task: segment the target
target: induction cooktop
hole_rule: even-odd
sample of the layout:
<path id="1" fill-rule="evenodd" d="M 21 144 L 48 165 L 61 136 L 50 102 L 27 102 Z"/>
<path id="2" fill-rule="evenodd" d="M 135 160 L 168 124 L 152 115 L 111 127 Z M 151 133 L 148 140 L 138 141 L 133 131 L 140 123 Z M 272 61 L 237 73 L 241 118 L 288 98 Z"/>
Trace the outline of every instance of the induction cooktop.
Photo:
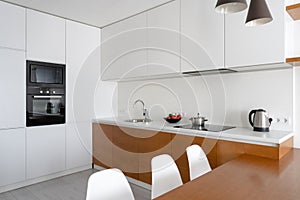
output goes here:
<path id="1" fill-rule="evenodd" d="M 206 124 L 203 126 L 192 126 L 192 124 L 188 124 L 184 125 L 174 126 L 174 128 L 178 128 L 189 129 L 195 130 L 204 131 L 219 132 L 227 130 L 234 128 L 236 127 L 230 126 L 216 125 L 210 124 Z"/>

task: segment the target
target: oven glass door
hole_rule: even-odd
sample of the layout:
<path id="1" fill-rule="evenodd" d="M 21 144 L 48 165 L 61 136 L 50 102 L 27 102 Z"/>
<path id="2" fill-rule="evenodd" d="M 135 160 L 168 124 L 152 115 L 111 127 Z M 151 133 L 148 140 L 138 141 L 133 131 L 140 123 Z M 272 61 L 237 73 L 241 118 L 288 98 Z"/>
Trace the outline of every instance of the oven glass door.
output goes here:
<path id="1" fill-rule="evenodd" d="M 28 95 L 27 98 L 28 98 L 27 103 L 27 126 L 34 126 L 43 125 L 58 124 L 65 123 L 65 107 L 64 96 L 62 95 L 55 95 L 51 96 L 45 95 L 46 96 L 36 95 Z"/>

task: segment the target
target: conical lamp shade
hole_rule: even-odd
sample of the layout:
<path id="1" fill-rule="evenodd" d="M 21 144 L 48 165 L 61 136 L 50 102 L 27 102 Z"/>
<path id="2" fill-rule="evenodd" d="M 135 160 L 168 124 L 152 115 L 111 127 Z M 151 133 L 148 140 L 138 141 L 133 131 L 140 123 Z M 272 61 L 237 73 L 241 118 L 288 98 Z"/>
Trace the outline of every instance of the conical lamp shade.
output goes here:
<path id="1" fill-rule="evenodd" d="M 265 0 L 251 0 L 251 1 L 247 17 L 246 21 L 246 25 L 249 26 L 253 26 L 262 25 L 271 22 L 273 19 Z"/>
<path id="2" fill-rule="evenodd" d="M 246 0 L 218 0 L 218 1 L 215 8 L 216 11 L 222 13 L 234 13 L 242 11 L 246 9 L 247 8 L 247 4 Z"/>

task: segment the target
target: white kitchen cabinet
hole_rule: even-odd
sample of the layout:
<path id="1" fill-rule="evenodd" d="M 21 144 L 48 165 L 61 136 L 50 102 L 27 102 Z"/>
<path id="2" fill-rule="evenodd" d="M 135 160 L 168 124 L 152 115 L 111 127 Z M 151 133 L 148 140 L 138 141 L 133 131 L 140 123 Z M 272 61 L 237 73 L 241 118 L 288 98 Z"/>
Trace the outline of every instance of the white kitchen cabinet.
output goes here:
<path id="1" fill-rule="evenodd" d="M 39 12 L 27 9 L 27 59 L 32 60 L 48 62 L 64 64 L 65 62 L 65 20 L 54 16 Z"/>
<path id="2" fill-rule="evenodd" d="M 25 84 L 25 52 L 23 51 L 0 48 L 0 82 L 1 102 L 0 129 L 4 129 L 25 127 Z"/>
<path id="3" fill-rule="evenodd" d="M 46 126 L 32 127 L 26 128 L 26 159 L 27 179 L 31 179 L 58 172 L 65 170 L 65 158 L 66 160 L 65 151 L 65 140 L 66 134 L 65 125 L 54 125 L 52 126 Z"/>
<path id="4" fill-rule="evenodd" d="M 93 164 L 92 163 L 92 152 L 91 154 L 92 148 L 91 149 L 92 143 L 92 134 L 91 123 L 89 122 L 85 122 L 83 123 L 70 123 L 66 125 L 66 165 L 67 169 L 71 169 L 73 168 L 80 167 Z"/>
<path id="5" fill-rule="evenodd" d="M 256 65 L 281 62 L 285 62 L 285 20 L 284 16 L 285 10 L 285 1 L 280 1 L 266 0 L 273 18 L 272 22 L 264 25 L 251 27 L 245 25 L 245 22 L 247 14 L 247 10 L 242 12 L 230 15 L 226 15 L 225 20 L 225 63 L 226 67 L 244 66 L 251 65 Z M 250 1 L 247 1 L 249 6 Z"/>
<path id="6" fill-rule="evenodd" d="M 173 73 L 180 72 L 180 0 L 177 0 L 172 2 L 156 8 L 147 12 L 147 44 L 148 48 L 147 55 L 148 56 L 147 63 L 147 75 L 156 75 Z"/>
<path id="7" fill-rule="evenodd" d="M 67 123 L 74 122 L 87 122 L 94 118 L 94 97 L 95 89 L 100 78 L 101 71 L 100 54 L 100 29 L 74 22 L 67 21 L 66 26 L 66 44 L 67 48 L 66 55 L 67 75 L 66 80 L 67 85 L 66 87 L 67 93 L 66 97 L 67 101 L 66 107 L 67 111 L 66 119 Z"/>
<path id="8" fill-rule="evenodd" d="M 25 8 L 24 8 L 7 3 L 1 1 L 0 4 L 0 11 L 1 15 L 0 20 L 0 26 L 2 27 L 0 33 L 0 46 L 3 47 L 11 48 L 16 49 L 25 50 Z"/>
<path id="9" fill-rule="evenodd" d="M 147 55 L 146 47 L 147 33 L 146 23 L 147 21 L 147 17 L 146 12 L 103 28 L 102 30 L 101 57 L 102 80 L 120 80 L 133 77 L 140 77 L 146 75 Z"/>
<path id="10" fill-rule="evenodd" d="M 182 32 L 181 41 L 181 54 L 182 58 L 181 63 L 181 72 L 200 70 L 208 70 L 213 69 L 220 68 L 224 67 L 224 15 L 219 13 L 215 12 L 215 7 L 217 0 L 181 0 L 181 34 Z"/>
<path id="11" fill-rule="evenodd" d="M 0 158 L 1 162 L 0 167 L 0 186 L 2 186 L 20 182 L 25 180 L 25 128 L 21 129 L 0 130 Z"/>

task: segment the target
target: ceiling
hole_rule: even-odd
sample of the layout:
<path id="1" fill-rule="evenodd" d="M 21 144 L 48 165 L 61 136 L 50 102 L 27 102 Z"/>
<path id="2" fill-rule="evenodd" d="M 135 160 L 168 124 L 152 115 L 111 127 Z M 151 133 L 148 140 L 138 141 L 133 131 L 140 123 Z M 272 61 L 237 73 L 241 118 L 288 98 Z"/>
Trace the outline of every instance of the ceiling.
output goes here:
<path id="1" fill-rule="evenodd" d="M 157 6 L 171 0 L 25 0 L 3 0 L 5 1 L 44 12 L 65 18 L 99 27 L 103 27 L 104 26 L 128 17 L 144 11 Z"/>

